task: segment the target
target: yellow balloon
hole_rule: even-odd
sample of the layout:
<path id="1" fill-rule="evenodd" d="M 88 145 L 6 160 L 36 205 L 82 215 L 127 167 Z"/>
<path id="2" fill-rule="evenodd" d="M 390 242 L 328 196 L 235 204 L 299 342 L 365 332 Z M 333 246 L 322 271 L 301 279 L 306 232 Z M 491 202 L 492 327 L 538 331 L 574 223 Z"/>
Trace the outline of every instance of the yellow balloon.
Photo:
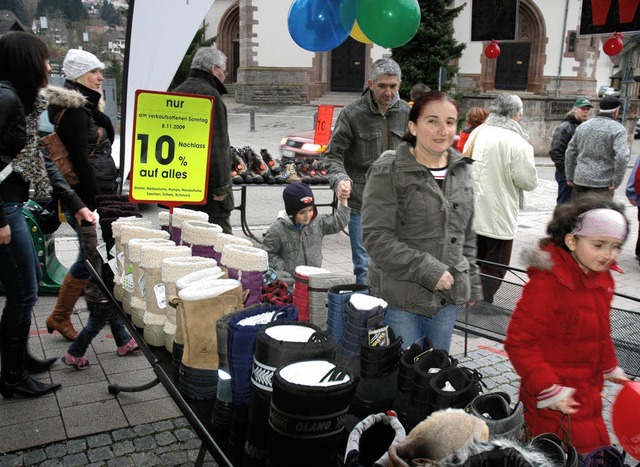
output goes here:
<path id="1" fill-rule="evenodd" d="M 372 41 L 366 37 L 366 36 L 362 31 L 358 24 L 357 20 L 356 20 L 352 29 L 350 33 L 350 36 L 357 41 L 367 44 L 368 43 L 372 43 Z"/>

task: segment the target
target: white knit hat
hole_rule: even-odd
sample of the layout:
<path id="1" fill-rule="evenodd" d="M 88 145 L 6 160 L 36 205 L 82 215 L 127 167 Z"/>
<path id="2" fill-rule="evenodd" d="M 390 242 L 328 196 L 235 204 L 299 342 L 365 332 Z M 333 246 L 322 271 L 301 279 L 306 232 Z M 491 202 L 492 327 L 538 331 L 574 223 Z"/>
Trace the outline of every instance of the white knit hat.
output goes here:
<path id="1" fill-rule="evenodd" d="M 83 75 L 97 68 L 104 69 L 106 65 L 100 61 L 94 54 L 80 49 L 69 49 L 64 59 L 63 66 L 63 71 L 67 79 L 74 80 Z"/>

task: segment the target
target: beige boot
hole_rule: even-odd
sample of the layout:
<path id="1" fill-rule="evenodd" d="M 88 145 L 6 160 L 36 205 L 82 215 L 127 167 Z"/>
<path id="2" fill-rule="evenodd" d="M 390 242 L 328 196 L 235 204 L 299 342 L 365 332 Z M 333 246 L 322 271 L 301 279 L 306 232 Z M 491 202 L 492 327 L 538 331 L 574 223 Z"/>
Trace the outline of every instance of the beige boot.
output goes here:
<path id="1" fill-rule="evenodd" d="M 242 291 L 239 281 L 230 279 L 220 279 L 210 282 L 210 286 L 204 289 L 198 283 L 179 292 L 179 296 L 183 306 L 184 344 L 184 350 L 181 363 L 189 368 L 214 371 L 218 369 L 218 356 L 216 326 L 217 319 L 222 316 L 242 308 Z"/>
<path id="2" fill-rule="evenodd" d="M 71 341 L 76 340 L 78 333 L 71 322 L 70 317 L 73 312 L 75 304 L 82 293 L 88 280 L 86 279 L 77 279 L 67 272 L 62 285 L 54 309 L 47 319 L 46 324 L 48 333 L 51 334 L 55 330 L 59 332 L 66 340 Z"/>

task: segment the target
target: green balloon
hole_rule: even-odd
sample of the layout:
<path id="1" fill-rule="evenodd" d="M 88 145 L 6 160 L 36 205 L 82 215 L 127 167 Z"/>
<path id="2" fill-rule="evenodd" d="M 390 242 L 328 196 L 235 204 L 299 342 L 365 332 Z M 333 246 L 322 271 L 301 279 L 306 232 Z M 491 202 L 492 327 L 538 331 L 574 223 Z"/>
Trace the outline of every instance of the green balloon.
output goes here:
<path id="1" fill-rule="evenodd" d="M 408 42 L 415 34 L 419 28 L 421 15 L 418 0 L 358 0 L 356 11 L 356 20 L 362 31 L 372 42 L 386 48 L 398 47 Z"/>

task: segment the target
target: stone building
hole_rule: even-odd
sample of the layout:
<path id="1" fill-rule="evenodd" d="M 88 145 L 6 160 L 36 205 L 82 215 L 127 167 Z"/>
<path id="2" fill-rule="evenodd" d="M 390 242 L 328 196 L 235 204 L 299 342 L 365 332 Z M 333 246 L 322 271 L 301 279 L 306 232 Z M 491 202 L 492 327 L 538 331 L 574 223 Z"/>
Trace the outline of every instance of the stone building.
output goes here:
<path id="1" fill-rule="evenodd" d="M 631 130 L 638 114 L 637 99 L 640 89 L 634 78 L 640 80 L 639 54 L 635 35 L 627 32 L 623 52 L 611 58 L 602 52 L 602 45 L 609 35 L 580 36 L 579 31 L 581 0 L 520 0 L 515 40 L 500 42 L 501 53 L 497 59 L 489 60 L 483 52 L 488 42 L 471 42 L 471 3 L 467 0 L 454 0 L 453 6 L 467 4 L 453 24 L 457 40 L 468 45 L 458 63 L 460 73 L 454 78 L 457 91 L 463 93 L 462 110 L 481 104 L 486 105 L 496 92 L 510 92 L 518 94 L 526 104 L 523 123 L 529 132 L 538 153 L 547 151 L 553 129 L 571 107 L 576 96 L 585 96 L 598 102 L 597 89 L 607 84 L 618 88 L 625 103 L 625 118 Z M 207 37 L 217 36 L 217 46 L 229 56 L 230 80 L 238 102 L 249 104 L 271 103 L 290 104 L 306 104 L 327 92 L 361 91 L 366 82 L 366 76 L 372 62 L 391 52 L 373 44 L 363 44 L 350 38 L 339 47 L 328 52 L 315 53 L 304 50 L 294 43 L 288 32 L 287 21 L 291 0 L 216 0 L 205 19 Z"/>

